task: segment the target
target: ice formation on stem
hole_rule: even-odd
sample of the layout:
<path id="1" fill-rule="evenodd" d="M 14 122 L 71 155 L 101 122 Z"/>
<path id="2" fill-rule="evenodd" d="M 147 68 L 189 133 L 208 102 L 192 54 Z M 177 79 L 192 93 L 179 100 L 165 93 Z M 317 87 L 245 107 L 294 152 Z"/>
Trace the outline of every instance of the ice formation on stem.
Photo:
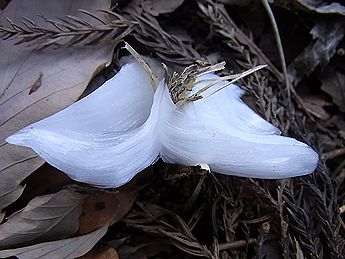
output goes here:
<path id="1" fill-rule="evenodd" d="M 28 126 L 6 139 L 10 143 L 30 147 L 46 161 L 76 180 L 103 187 L 115 187 L 120 186 L 131 180 L 138 173 L 155 162 L 160 157 L 166 162 L 192 166 L 198 164 L 208 164 L 212 171 L 224 174 L 258 178 L 275 179 L 304 175 L 312 172 L 317 166 L 318 156 L 309 146 L 292 138 L 280 136 L 280 131 L 255 113 L 240 98 L 244 92 L 237 86 L 230 83 L 211 72 L 219 70 L 219 66 L 196 70 L 191 67 L 180 82 L 175 73 L 175 85 L 161 80 L 158 86 L 151 87 L 155 80 L 137 63 L 124 65 L 120 72 L 90 95 L 49 117 Z"/>
<path id="2" fill-rule="evenodd" d="M 164 93 L 160 108 L 160 117 L 159 121 L 160 139 L 162 146 L 160 154 L 164 162 L 191 166 L 202 163 L 209 165 L 211 170 L 218 173 L 248 177 L 268 179 L 276 179 L 304 175 L 312 172 L 316 167 L 318 160 L 318 155 L 307 145 L 292 138 L 280 136 L 280 130 L 273 126 L 251 110 L 240 98 L 244 92 L 237 86 L 233 84 L 211 95 L 208 89 L 204 94 L 209 97 L 196 101 L 187 103 L 179 107 L 173 103 L 167 90 Z M 209 79 L 218 81 L 219 77 L 211 73 L 198 77 L 199 84 L 195 84 L 191 95 L 204 87 Z M 219 81 L 214 87 L 220 89 L 228 82 Z"/>

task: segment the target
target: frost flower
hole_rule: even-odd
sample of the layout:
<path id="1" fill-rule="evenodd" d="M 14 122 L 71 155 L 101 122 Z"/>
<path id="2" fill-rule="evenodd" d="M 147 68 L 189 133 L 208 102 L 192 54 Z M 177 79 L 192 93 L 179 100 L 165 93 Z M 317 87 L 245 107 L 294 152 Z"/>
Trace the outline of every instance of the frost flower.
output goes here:
<path id="1" fill-rule="evenodd" d="M 56 114 L 28 126 L 8 138 L 6 142 L 31 148 L 51 165 L 63 171 L 73 179 L 102 187 L 116 187 L 127 183 L 138 173 L 155 162 L 160 156 L 165 162 L 192 166 L 199 164 L 208 164 L 212 171 L 224 174 L 258 178 L 275 179 L 304 175 L 313 172 L 317 165 L 318 156 L 309 146 L 292 138 L 280 136 L 280 131 L 255 113 L 240 99 L 243 91 L 235 85 L 230 85 L 206 98 L 178 105 L 173 102 L 167 85 L 164 80 L 160 82 L 156 91 L 152 89 L 152 81 L 150 77 L 138 63 L 131 63 L 124 66 L 119 73 L 91 94 Z M 208 85 L 210 81 L 216 82 L 211 89 L 221 89 L 227 82 L 222 81 L 212 72 L 197 77 L 189 96 L 191 96 Z M 206 90 L 203 95 L 211 93 Z"/>

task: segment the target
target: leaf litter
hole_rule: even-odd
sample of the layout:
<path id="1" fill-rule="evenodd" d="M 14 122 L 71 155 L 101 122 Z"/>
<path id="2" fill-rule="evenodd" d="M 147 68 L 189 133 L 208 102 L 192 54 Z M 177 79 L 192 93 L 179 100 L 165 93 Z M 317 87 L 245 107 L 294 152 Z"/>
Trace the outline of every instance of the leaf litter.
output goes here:
<path id="1" fill-rule="evenodd" d="M 108 226 L 106 225 L 101 228 L 93 232 L 77 237 L 42 243 L 30 246 L 13 249 L 3 250 L 0 251 L 0 257 L 8 257 L 15 256 L 18 258 L 48 258 L 76 258 L 82 256 L 90 250 L 105 234 L 107 230 Z"/>
<path id="2" fill-rule="evenodd" d="M 68 48 L 45 51 L 35 51 L 36 46 L 15 45 L 12 40 L 0 40 L 1 57 L 0 64 L 1 73 L 0 80 L 0 105 L 1 109 L 0 122 L 0 181 L 4 184 L 0 191 L 0 204 L 2 209 L 14 201 L 21 195 L 23 188 L 20 184 L 27 176 L 43 164 L 42 160 L 35 154 L 28 149 L 10 146 L 4 141 L 11 133 L 22 127 L 58 111 L 74 102 L 80 96 L 95 72 L 110 61 L 113 47 L 105 44 L 104 48 L 86 47 L 76 49 Z M 89 5 L 85 2 L 75 2 L 70 6 L 67 0 L 56 5 L 48 1 L 43 4 L 36 1 L 29 1 L 23 2 L 11 1 L 7 7 L 0 13 L 1 25 L 10 26 L 5 17 L 9 18 L 14 22 L 18 22 L 25 17 L 29 17 L 34 21 L 38 21 L 37 12 L 48 16 L 64 16 L 70 14 L 77 14 L 77 9 L 81 8 L 93 10 L 110 8 L 110 4 L 106 1 L 94 1 Z M 35 92 L 29 95 L 35 88 Z"/>
<path id="3" fill-rule="evenodd" d="M 65 190 L 62 190 L 55 194 L 49 195 L 39 196 L 30 201 L 25 208 L 11 215 L 6 221 L 6 222 L 0 225 L 0 247 L 7 247 L 20 244 L 26 244 L 33 240 L 42 240 L 47 241 L 47 240 L 63 238 L 73 235 L 79 228 L 79 218 L 84 197 L 80 194 Z"/>
<path id="4" fill-rule="evenodd" d="M 313 35 L 302 35 L 303 40 L 294 42 L 302 51 L 296 55 L 286 57 L 292 88 L 296 93 L 289 101 L 281 70 L 281 65 L 268 55 L 260 45 L 260 35 L 255 35 L 239 17 L 241 13 L 248 5 L 234 1 L 176 1 L 174 8 L 168 9 L 154 5 L 154 1 L 145 6 L 146 0 L 125 4 L 121 3 L 109 12 L 106 24 L 113 20 L 113 27 L 107 29 L 117 34 L 117 25 L 121 28 L 120 36 L 142 53 L 147 53 L 178 71 L 198 60 L 208 61 L 212 56 L 216 63 L 230 60 L 227 73 L 237 73 L 263 63 L 269 64 L 269 70 L 259 70 L 240 82 L 250 93 L 254 108 L 286 134 L 292 135 L 317 149 L 322 158 L 316 173 L 308 176 L 276 181 L 258 180 L 216 175 L 198 168 L 159 164 L 155 165 L 145 181 L 139 180 L 139 184 L 130 184 L 117 190 L 99 190 L 81 185 L 67 183 L 59 189 L 75 190 L 87 196 L 83 214 L 79 220 L 79 233 L 72 233 L 62 229 L 61 240 L 38 240 L 35 236 L 11 245 L 9 249 L 0 251 L 0 256 L 16 255 L 20 258 L 36 258 L 53 256 L 71 258 L 86 254 L 102 237 L 102 242 L 95 247 L 95 251 L 106 245 L 129 258 L 141 255 L 145 258 L 189 258 L 193 256 L 213 258 L 269 258 L 274 252 L 284 258 L 296 257 L 301 258 L 343 258 L 345 254 L 343 211 L 338 208 L 345 206 L 344 167 L 344 119 L 342 97 L 344 86 L 341 82 L 344 72 L 339 60 L 340 46 L 343 39 L 343 22 L 341 18 L 344 6 L 339 2 L 305 1 L 275 1 L 271 6 L 279 30 L 284 22 L 284 12 L 288 12 L 296 18 L 293 25 L 303 26 Z M 20 168 L 14 166 L 4 179 L 0 178 L 0 203 L 3 209 L 17 199 L 24 189 L 19 184 L 43 162 L 26 150 L 19 158 Z M 59 36 L 59 47 L 54 44 L 56 35 L 44 34 L 40 43 L 47 43 L 47 48 L 73 47 L 77 45 L 102 43 L 101 34 L 87 34 L 88 40 L 83 43 L 82 38 L 67 39 Z M 18 28 L 18 32 L 13 31 L 10 37 L 18 43 L 17 47 L 25 49 L 37 40 L 29 36 L 21 38 L 23 31 Z M 46 72 L 42 71 L 26 79 L 26 96 L 41 72 L 43 73 L 41 85 L 31 96 L 35 96 L 43 89 Z M 172 34 L 182 28 L 191 40 L 187 42 Z M 67 100 L 60 108 L 69 104 L 81 94 L 81 90 L 72 98 L 62 95 L 59 100 Z M 24 124 L 0 131 L 8 136 Z M 6 226 L 11 218 L 25 211 L 15 207 L 18 212 L 9 217 L 0 227 Z M 20 123 L 29 124 L 33 119 L 27 115 L 22 117 Z M 127 193 L 140 192 L 136 203 L 131 210 L 135 198 Z M 77 32 L 84 21 L 77 22 L 71 28 Z M 115 64 L 123 53 L 120 49 L 116 49 Z M 295 47 L 285 43 L 282 36 L 283 50 Z M 62 16 L 64 25 L 72 23 L 68 17 Z M 0 29 L 0 35 L 7 33 L 12 26 L 7 24 L 7 30 Z M 335 37 L 329 37 L 329 32 L 326 28 L 332 28 Z M 267 17 L 263 25 L 271 28 L 271 24 Z M 11 156 L 16 157 L 18 153 L 25 151 L 13 150 Z M 324 17 L 325 13 L 334 18 L 326 21 Z M 24 241 L 35 245 L 21 247 Z M 35 120 L 48 116 L 40 113 Z M 116 199 L 117 191 L 125 196 Z M 269 47 L 277 49 L 274 40 Z M 90 71 L 85 73 L 91 78 L 94 73 Z M 21 165 L 25 159 L 29 159 L 27 165 Z M 16 80 L 20 82 L 24 79 L 17 75 Z M 100 29 L 100 24 L 93 24 L 94 28 Z M 32 25 L 27 35 L 35 30 Z M 8 39 L 0 43 L 8 45 Z M 45 109 L 54 110 L 45 104 Z M 109 224 L 115 225 L 108 229 Z"/>

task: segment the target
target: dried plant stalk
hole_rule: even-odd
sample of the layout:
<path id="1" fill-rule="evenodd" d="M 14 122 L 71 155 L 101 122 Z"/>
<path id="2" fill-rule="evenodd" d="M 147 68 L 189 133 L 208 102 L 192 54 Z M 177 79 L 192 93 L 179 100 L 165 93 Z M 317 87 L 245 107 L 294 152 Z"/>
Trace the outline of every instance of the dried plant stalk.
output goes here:
<path id="1" fill-rule="evenodd" d="M 95 44 L 102 42 L 115 42 L 115 44 L 131 32 L 135 23 L 131 21 L 128 21 L 118 14 L 108 11 L 99 11 L 112 19 L 105 19 L 100 16 L 84 10 L 79 10 L 88 18 L 87 20 L 79 17 L 69 15 L 65 17 L 54 20 L 41 16 L 46 25 L 47 26 L 42 26 L 27 18 L 23 18 L 21 24 L 15 23 L 9 19 L 7 19 L 9 26 L 0 26 L 0 38 L 4 40 L 13 39 L 15 40 L 15 44 L 22 44 L 24 43 L 39 46 L 40 49 L 51 47 L 59 47 L 63 46 L 70 47 L 77 47 Z"/>

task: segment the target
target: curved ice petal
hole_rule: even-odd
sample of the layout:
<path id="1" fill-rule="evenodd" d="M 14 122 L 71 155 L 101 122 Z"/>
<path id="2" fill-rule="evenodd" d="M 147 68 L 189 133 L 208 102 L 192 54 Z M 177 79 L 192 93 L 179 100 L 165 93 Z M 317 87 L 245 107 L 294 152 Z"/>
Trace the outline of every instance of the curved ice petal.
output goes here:
<path id="1" fill-rule="evenodd" d="M 160 155 L 165 162 L 192 166 L 198 164 L 208 164 L 212 171 L 225 174 L 256 178 L 273 179 L 284 178 L 308 174 L 316 168 L 319 156 L 307 145 L 294 139 L 276 135 L 262 135 L 259 128 L 248 128 L 248 121 L 242 120 L 235 116 L 234 121 L 231 115 L 223 118 L 219 117 L 221 110 L 216 107 L 217 100 L 200 108 L 198 101 L 185 104 L 181 107 L 176 107 L 172 101 L 167 89 L 165 91 L 161 106 L 159 126 L 159 135 L 162 147 Z M 228 114 L 238 114 L 249 119 L 254 112 L 249 109 L 245 109 L 240 105 L 233 104 L 226 107 Z"/>
<path id="2" fill-rule="evenodd" d="M 124 67 L 117 76 L 90 95 L 67 108 L 59 113 L 31 125 L 6 139 L 10 143 L 30 147 L 51 165 L 63 171 L 73 179 L 83 182 L 105 187 L 116 187 L 124 184 L 156 160 L 159 154 L 160 144 L 155 134 L 158 117 L 159 105 L 164 86 L 159 87 L 154 96 L 149 79 L 142 72 L 140 67 L 134 63 Z"/>
<path id="3" fill-rule="evenodd" d="M 249 133 L 266 135 L 267 134 L 280 134 L 281 131 L 252 111 L 240 98 L 243 94 L 245 92 L 236 85 L 232 84 L 226 87 L 213 95 L 209 96 L 208 95 L 216 89 L 218 89 L 225 85 L 228 81 L 224 81 L 216 84 L 205 92 L 204 92 L 203 96 L 208 96 L 207 98 L 204 98 L 195 102 L 195 108 L 201 113 L 207 113 L 211 109 L 218 113 L 219 118 L 221 118 L 233 124 L 234 127 L 239 126 L 238 129 Z M 210 80 L 216 80 L 221 78 L 213 73 L 208 73 L 197 78 L 197 82 L 199 82 L 193 89 L 192 94 L 210 83 Z"/>
<path id="4" fill-rule="evenodd" d="M 148 76 L 138 63 L 134 62 L 124 66 L 115 76 L 106 82 L 92 93 L 63 110 L 38 122 L 35 126 L 40 126 L 46 129 L 52 129 L 55 131 L 63 131 L 68 130 L 88 133 L 101 131 L 123 131 L 128 129 L 132 129 L 144 123 L 149 116 L 153 100 L 153 90 Z"/>

